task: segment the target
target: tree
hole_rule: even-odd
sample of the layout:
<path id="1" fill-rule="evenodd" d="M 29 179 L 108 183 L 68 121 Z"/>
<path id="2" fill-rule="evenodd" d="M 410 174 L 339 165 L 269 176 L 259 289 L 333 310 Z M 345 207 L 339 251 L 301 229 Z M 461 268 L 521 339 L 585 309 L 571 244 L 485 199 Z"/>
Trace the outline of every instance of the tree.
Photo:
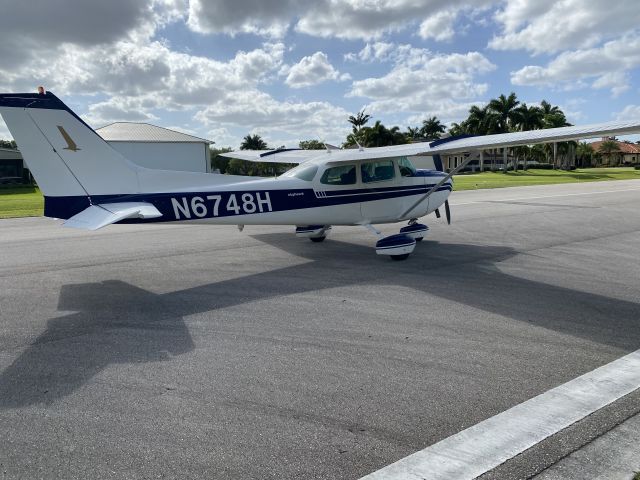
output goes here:
<path id="1" fill-rule="evenodd" d="M 513 129 L 517 123 L 518 119 L 518 114 L 516 111 L 516 107 L 520 104 L 515 93 L 511 92 L 507 98 L 503 93 L 496 99 L 491 100 L 488 105 L 488 110 L 489 110 L 497 115 L 497 123 L 500 133 L 506 133 Z"/>
<path id="2" fill-rule="evenodd" d="M 13 149 L 17 149 L 17 145 L 15 141 L 13 140 L 9 141 L 0 139 L 0 148 Z"/>
<path id="3" fill-rule="evenodd" d="M 211 170 L 219 170 L 223 175 L 226 171 L 230 160 L 229 158 L 220 156 L 221 153 L 226 153 L 232 151 L 232 149 L 227 147 L 228 148 L 210 148 L 210 152 Z"/>
<path id="4" fill-rule="evenodd" d="M 418 127 L 414 127 L 408 126 L 405 135 L 409 141 L 410 141 L 414 140 L 420 137 L 420 130 Z"/>
<path id="5" fill-rule="evenodd" d="M 256 134 L 252 135 L 249 134 L 243 138 L 240 148 L 242 150 L 267 150 L 268 148 L 266 142 L 262 139 L 260 135 Z"/>
<path id="6" fill-rule="evenodd" d="M 459 124 L 454 122 L 449 129 L 448 132 L 451 136 L 458 136 L 467 134 L 467 126 L 465 121 L 464 121 Z"/>
<path id="7" fill-rule="evenodd" d="M 379 120 L 371 127 L 365 127 L 360 131 L 364 142 L 363 146 L 370 147 L 376 147 L 394 145 L 407 143 L 405 136 L 400 131 L 399 127 L 395 126 L 390 129 L 386 128 Z"/>
<path id="8" fill-rule="evenodd" d="M 551 128 L 558 128 L 567 126 L 571 126 L 571 124 L 567 122 L 564 112 L 557 106 L 553 106 L 544 100 L 543 100 L 540 107 L 543 114 L 542 124 L 542 128 L 546 129 Z M 545 149 L 548 157 L 553 150 L 552 144 L 546 144 Z M 567 145 L 559 143 L 557 149 L 558 153 L 567 148 Z M 554 169 L 557 167 L 558 159 L 554 159 L 553 163 Z"/>
<path id="9" fill-rule="evenodd" d="M 303 141 L 299 141 L 299 148 L 306 150 L 322 150 L 326 149 L 326 147 L 324 143 L 317 140 L 307 140 Z"/>
<path id="10" fill-rule="evenodd" d="M 446 131 L 446 127 L 442 124 L 438 118 L 433 116 L 423 121 L 422 127 L 420 128 L 420 132 L 422 136 L 426 138 L 431 140 L 440 138 L 440 135 Z"/>
<path id="11" fill-rule="evenodd" d="M 515 128 L 521 131 L 525 131 L 539 129 L 543 127 L 543 112 L 538 106 L 529 106 L 525 103 L 523 103 L 514 109 Z"/>
<path id="12" fill-rule="evenodd" d="M 608 165 L 611 165 L 611 157 L 613 153 L 619 151 L 620 149 L 616 141 L 609 139 L 601 143 L 598 149 L 599 153 L 605 156 Z"/>
<path id="13" fill-rule="evenodd" d="M 251 162 L 234 158 L 228 162 L 225 173 L 233 175 L 257 175 L 255 165 Z"/>
<path id="14" fill-rule="evenodd" d="M 581 167 L 592 166 L 592 160 L 594 153 L 593 147 L 589 143 L 585 142 L 580 142 L 577 146 L 576 150 L 576 154 L 579 160 Z"/>
<path id="15" fill-rule="evenodd" d="M 398 126 L 391 127 L 390 129 L 384 126 L 379 120 L 372 127 L 364 127 L 348 135 L 343 147 L 347 148 L 358 144 L 363 147 L 376 147 L 402 144 L 406 144 L 408 141 L 406 134 L 402 133 Z"/>
<path id="16" fill-rule="evenodd" d="M 492 133 L 497 133 L 497 117 L 494 112 L 489 111 L 487 106 L 481 108 L 475 105 L 470 108 L 468 118 L 463 122 L 466 126 L 467 132 L 474 135 L 484 135 Z"/>
<path id="17" fill-rule="evenodd" d="M 543 116 L 542 111 L 539 107 L 533 106 L 529 106 L 525 103 L 523 103 L 515 108 L 513 118 L 515 122 L 514 128 L 521 131 L 533 130 L 542 128 L 543 124 Z M 521 155 L 524 163 L 523 167 L 526 171 L 528 159 L 529 147 L 524 146 L 514 149 L 515 161 L 514 171 L 518 169 L 518 159 Z"/>
<path id="18" fill-rule="evenodd" d="M 564 116 L 564 114 L 561 109 L 557 106 L 553 106 L 548 102 L 546 100 L 542 100 L 540 106 L 543 116 L 561 114 Z"/>
<path id="19" fill-rule="evenodd" d="M 355 116 L 351 115 L 347 119 L 349 123 L 353 124 L 353 132 L 355 133 L 361 130 L 366 124 L 370 120 L 371 116 L 369 114 L 365 114 L 364 108 L 362 111 L 358 112 Z"/>

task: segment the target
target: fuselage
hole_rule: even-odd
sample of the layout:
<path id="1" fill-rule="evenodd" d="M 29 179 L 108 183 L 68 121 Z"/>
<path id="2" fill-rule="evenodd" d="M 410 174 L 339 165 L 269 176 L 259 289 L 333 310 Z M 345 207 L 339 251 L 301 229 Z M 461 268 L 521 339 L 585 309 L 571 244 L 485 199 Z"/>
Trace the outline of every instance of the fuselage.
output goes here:
<path id="1" fill-rule="evenodd" d="M 448 197 L 452 188 L 451 180 L 447 181 L 427 198 L 423 198 L 446 174 L 435 170 L 419 170 L 403 168 L 395 158 L 375 161 L 359 161 L 344 165 L 324 164 L 312 165 L 304 164 L 277 178 L 250 179 L 193 190 L 128 195 L 117 198 L 112 197 L 92 199 L 94 203 L 106 203 L 122 201 L 139 201 L 153 204 L 163 214 L 159 219 L 139 221 L 197 221 L 216 224 L 271 225 L 353 225 L 391 223 L 427 215 L 442 205 Z M 334 177 L 331 169 L 339 169 Z M 421 199 L 420 203 L 411 210 L 406 212 Z"/>

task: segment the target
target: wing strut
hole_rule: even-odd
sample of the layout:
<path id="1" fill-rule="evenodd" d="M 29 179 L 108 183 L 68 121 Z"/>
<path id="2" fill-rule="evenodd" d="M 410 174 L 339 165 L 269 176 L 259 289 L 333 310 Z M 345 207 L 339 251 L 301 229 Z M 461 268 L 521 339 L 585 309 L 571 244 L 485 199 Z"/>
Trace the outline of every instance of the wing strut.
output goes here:
<path id="1" fill-rule="evenodd" d="M 450 172 L 435 185 L 423 196 L 417 201 L 400 216 L 401 218 L 404 217 L 426 199 L 441 186 L 445 183 L 455 174 L 463 168 L 470 162 L 479 158 L 480 155 L 480 151 L 472 151 L 468 157 L 459 165 Z"/>

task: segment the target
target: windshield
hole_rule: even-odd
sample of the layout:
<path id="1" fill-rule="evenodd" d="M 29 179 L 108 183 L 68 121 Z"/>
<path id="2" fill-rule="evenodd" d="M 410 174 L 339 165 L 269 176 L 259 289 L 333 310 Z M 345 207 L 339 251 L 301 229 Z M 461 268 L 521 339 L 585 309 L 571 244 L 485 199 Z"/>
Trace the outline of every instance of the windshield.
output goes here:
<path id="1" fill-rule="evenodd" d="M 281 177 L 291 177 L 298 178 L 305 181 L 312 181 L 316 174 L 318 170 L 318 165 L 308 165 L 302 164 L 284 173 Z"/>
<path id="2" fill-rule="evenodd" d="M 414 176 L 416 172 L 416 168 L 415 168 L 410 160 L 406 157 L 398 157 L 398 164 L 401 176 L 409 177 Z"/>

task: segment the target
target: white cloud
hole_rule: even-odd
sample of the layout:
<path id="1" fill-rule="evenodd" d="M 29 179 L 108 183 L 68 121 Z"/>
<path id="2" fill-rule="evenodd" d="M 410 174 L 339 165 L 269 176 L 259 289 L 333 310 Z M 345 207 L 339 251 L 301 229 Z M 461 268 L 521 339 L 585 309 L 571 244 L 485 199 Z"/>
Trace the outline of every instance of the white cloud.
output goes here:
<path id="1" fill-rule="evenodd" d="M 593 89 L 610 89 L 613 96 L 619 95 L 629 88 L 629 72 L 640 65 L 640 34 L 630 34 L 616 40 L 609 41 L 600 47 L 588 49 L 564 52 L 551 61 L 546 67 L 529 65 L 511 73 L 511 82 L 516 85 L 537 86 L 557 86 L 561 88 L 573 88 L 586 86 L 589 80 Z"/>
<path id="2" fill-rule="evenodd" d="M 432 60 L 435 56 L 432 52 L 427 49 L 413 47 L 411 44 L 399 44 L 388 42 L 375 42 L 371 43 L 367 43 L 359 53 L 349 53 L 345 55 L 345 60 L 352 61 L 359 61 L 367 63 L 379 62 L 383 63 L 390 62 L 399 65 L 414 67 L 420 67 Z"/>
<path id="3" fill-rule="evenodd" d="M 453 120 L 467 110 L 477 97 L 484 94 L 488 87 L 485 83 L 478 83 L 474 77 L 492 71 L 496 67 L 488 59 L 478 52 L 470 52 L 466 54 L 435 55 L 426 50 L 410 48 L 387 50 L 385 54 L 388 58 L 395 58 L 396 63 L 389 73 L 381 77 L 355 81 L 348 95 L 368 98 L 374 100 L 369 106 L 370 112 L 414 112 L 424 116 L 435 114 Z"/>
<path id="4" fill-rule="evenodd" d="M 9 140 L 13 138 L 10 133 L 4 121 L 0 115 L 0 139 L 5 140 Z"/>
<path id="5" fill-rule="evenodd" d="M 207 131 L 206 138 L 211 140 L 215 142 L 214 148 L 231 148 L 238 149 L 241 142 L 241 137 L 236 136 L 229 132 L 228 128 L 222 127 L 218 127 Z"/>
<path id="6" fill-rule="evenodd" d="M 533 1 L 517 0 L 506 0 L 504 8 L 496 13 L 495 19 L 503 25 L 503 32 L 492 39 L 489 45 L 493 48 L 503 50 L 525 49 L 535 53 L 552 53 L 571 48 L 589 48 L 605 40 L 617 37 L 638 28 L 638 20 L 640 16 L 640 2 L 634 1 L 590 0 L 537 0 Z"/>
<path id="7" fill-rule="evenodd" d="M 485 0 L 472 2 L 468 0 L 281 0 L 277 1 L 251 0 L 238 0 L 231 2 L 220 0 L 190 0 L 188 24 L 192 29 L 201 33 L 225 33 L 233 35 L 240 32 L 277 37 L 283 37 L 291 26 L 298 32 L 318 37 L 352 39 L 377 39 L 388 33 L 399 31 L 436 16 L 442 11 L 452 12 L 464 9 L 469 10 L 484 5 L 490 4 L 492 0 Z M 432 38 L 450 38 L 450 34 L 437 32 L 430 34 L 424 33 Z M 438 28 L 444 26 L 443 18 L 431 23 Z"/>
<path id="8" fill-rule="evenodd" d="M 627 120 L 632 120 L 636 121 L 640 120 L 640 105 L 627 105 L 623 110 L 615 115 L 616 120 L 624 121 Z"/>
<path id="9" fill-rule="evenodd" d="M 221 0 L 190 0 L 189 5 L 188 24 L 194 31 L 202 33 L 225 33 L 233 35 L 240 33 L 252 33 L 260 35 L 279 38 L 284 36 L 288 28 L 292 18 L 301 2 L 294 0 L 278 0 L 274 1 L 254 0 L 236 0 L 232 2 Z"/>
<path id="10" fill-rule="evenodd" d="M 95 127 L 100 127 L 118 121 L 145 122 L 158 120 L 158 117 L 154 115 L 145 109 L 145 102 L 144 98 L 120 97 L 113 97 L 106 101 L 90 104 L 87 115 L 84 115 L 85 120 L 91 125 Z"/>
<path id="11" fill-rule="evenodd" d="M 293 88 L 301 88 L 316 85 L 329 80 L 348 80 L 348 76 L 343 75 L 331 65 L 326 54 L 322 52 L 317 52 L 312 55 L 304 57 L 299 62 L 288 69 L 288 74 L 285 81 L 286 84 Z"/>
<path id="12" fill-rule="evenodd" d="M 197 113 L 196 119 L 206 125 L 220 125 L 246 128 L 249 124 L 258 131 L 266 129 L 273 135 L 277 132 L 283 132 L 299 140 L 311 137 L 315 138 L 320 137 L 332 140 L 343 138 L 349 129 L 346 120 L 349 113 L 341 107 L 337 107 L 327 102 L 312 102 L 278 101 L 266 93 L 256 90 L 247 90 L 218 101 Z"/>
<path id="13" fill-rule="evenodd" d="M 424 20 L 420 25 L 419 34 L 421 38 L 426 39 L 432 38 L 438 41 L 447 41 L 452 39 L 455 36 L 454 25 L 458 12 L 454 10 L 442 10 L 444 11 L 438 12 Z"/>

